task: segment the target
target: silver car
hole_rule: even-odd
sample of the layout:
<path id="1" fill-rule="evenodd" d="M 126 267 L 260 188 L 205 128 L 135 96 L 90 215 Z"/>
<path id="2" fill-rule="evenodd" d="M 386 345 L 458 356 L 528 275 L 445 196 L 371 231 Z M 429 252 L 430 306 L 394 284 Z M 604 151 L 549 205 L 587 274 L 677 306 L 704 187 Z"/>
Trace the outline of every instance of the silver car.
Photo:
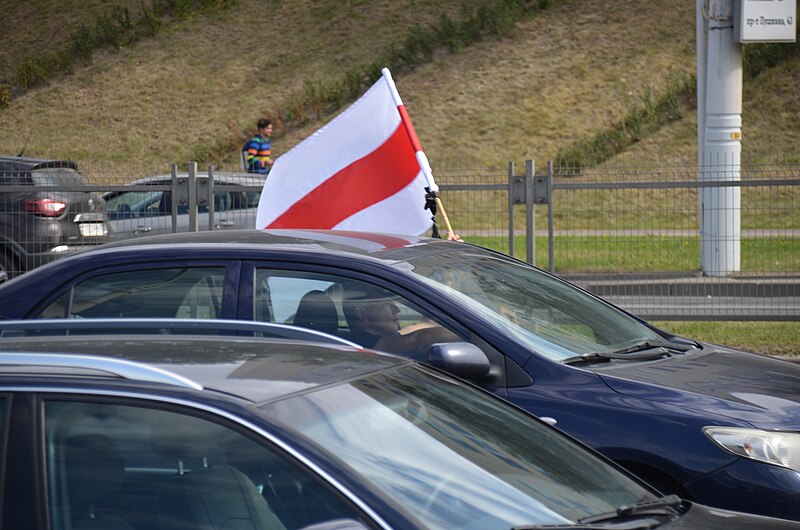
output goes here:
<path id="1" fill-rule="evenodd" d="M 190 221 L 188 201 L 180 197 L 176 200 L 172 191 L 172 175 L 158 175 L 137 180 L 126 184 L 136 189 L 111 191 L 104 194 L 114 240 L 165 233 L 189 231 Z M 254 228 L 258 203 L 265 178 L 261 175 L 237 174 L 214 174 L 214 199 L 212 204 L 202 193 L 198 194 L 197 221 L 199 230 Z M 177 174 L 179 189 L 186 189 L 188 174 Z M 198 184 L 207 188 L 208 176 L 197 176 Z M 175 211 L 175 222 L 173 227 L 173 207 Z M 152 190 L 142 188 L 152 186 Z"/>

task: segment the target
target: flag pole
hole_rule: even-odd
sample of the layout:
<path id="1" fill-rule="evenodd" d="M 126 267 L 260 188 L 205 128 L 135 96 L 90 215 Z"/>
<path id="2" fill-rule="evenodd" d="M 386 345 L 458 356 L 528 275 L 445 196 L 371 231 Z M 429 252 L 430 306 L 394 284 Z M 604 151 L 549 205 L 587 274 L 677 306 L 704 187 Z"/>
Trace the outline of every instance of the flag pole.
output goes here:
<path id="1" fill-rule="evenodd" d="M 388 68 L 383 68 L 381 71 L 383 77 L 386 81 L 395 104 L 401 117 L 401 120 L 408 135 L 413 147 L 422 172 L 428 184 L 427 189 L 433 194 L 437 209 L 441 212 L 449 238 L 455 238 L 455 235 L 438 193 L 439 189 L 433 178 L 432 171 L 428 160 L 421 147 L 420 143 L 404 105 Z"/>

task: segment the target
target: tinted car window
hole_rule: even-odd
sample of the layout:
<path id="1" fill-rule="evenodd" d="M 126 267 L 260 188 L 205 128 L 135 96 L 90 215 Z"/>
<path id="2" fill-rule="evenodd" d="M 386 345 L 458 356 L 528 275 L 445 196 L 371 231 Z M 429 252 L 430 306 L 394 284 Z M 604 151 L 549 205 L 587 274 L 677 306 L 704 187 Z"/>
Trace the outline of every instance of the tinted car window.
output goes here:
<path id="1" fill-rule="evenodd" d="M 50 168 L 46 170 L 39 170 L 33 171 L 31 175 L 34 184 L 38 186 L 80 185 L 85 184 L 84 180 L 78 172 L 72 169 L 66 168 L 56 169 Z"/>
<path id="2" fill-rule="evenodd" d="M 282 453 L 264 446 L 228 427 L 203 419 L 174 412 L 129 405 L 52 400 L 45 402 L 45 427 L 48 500 L 53 530 L 73 530 L 85 528 L 124 528 L 147 529 L 178 528 L 212 528 L 211 521 L 238 521 L 245 528 L 293 529 L 334 519 L 357 517 L 351 508 Z"/>
<path id="3" fill-rule="evenodd" d="M 262 409 L 300 431 L 345 462 L 390 497 L 403 504 L 431 529 L 507 530 L 521 524 L 567 524 L 593 514 L 612 512 L 620 505 L 651 499 L 652 495 L 629 478 L 613 470 L 584 450 L 500 401 L 491 401 L 470 387 L 443 383 L 439 375 L 417 366 L 400 368 L 263 405 Z"/>
<path id="4" fill-rule="evenodd" d="M 88 279 L 71 288 L 71 296 L 63 295 L 41 312 L 38 318 L 143 318 L 147 317 L 178 318 L 218 318 L 221 314 L 225 267 L 205 267 L 191 268 L 185 267 L 138 270 L 102 275 Z"/>
<path id="5" fill-rule="evenodd" d="M 110 196 L 106 199 L 106 205 L 111 218 L 137 217 L 144 215 L 164 214 L 169 212 L 169 202 L 164 196 L 169 194 L 162 191 L 150 191 L 148 192 L 126 192 L 120 193 Z"/>
<path id="6" fill-rule="evenodd" d="M 514 337 L 529 345 L 531 349 L 557 360 L 583 353 L 616 351 L 643 341 L 658 341 L 661 337 L 649 327 L 602 301 L 577 289 L 554 277 L 501 255 L 475 251 L 466 246 L 443 255 L 420 254 L 404 262 L 397 262 L 396 266 L 411 267 L 412 272 L 425 281 L 434 289 L 441 289 Z"/>
<path id="7" fill-rule="evenodd" d="M 254 297 L 256 319 L 295 325 L 337 335 L 367 347 L 374 347 L 409 357 L 423 359 L 430 344 L 398 341 L 392 344 L 385 342 L 369 342 L 377 337 L 408 336 L 417 331 L 427 328 L 448 329 L 436 319 L 415 304 L 389 291 L 367 283 L 332 275 L 307 272 L 258 269 L 256 273 L 256 290 Z M 365 337 L 363 332 L 355 328 L 353 312 L 347 308 L 353 304 L 347 297 L 353 293 L 369 293 L 370 300 L 368 320 L 377 321 L 382 310 L 395 313 L 391 329 Z M 467 340 L 455 333 L 449 333 L 441 342 Z"/>

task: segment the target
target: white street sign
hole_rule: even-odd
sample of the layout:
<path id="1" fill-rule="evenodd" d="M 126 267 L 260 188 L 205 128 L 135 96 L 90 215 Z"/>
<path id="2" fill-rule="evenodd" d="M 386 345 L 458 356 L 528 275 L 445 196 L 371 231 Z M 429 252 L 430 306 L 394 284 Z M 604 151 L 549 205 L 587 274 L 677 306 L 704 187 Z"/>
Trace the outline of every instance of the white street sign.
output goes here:
<path id="1" fill-rule="evenodd" d="M 797 15 L 797 0 L 741 0 L 739 21 L 739 42 L 796 42 Z"/>

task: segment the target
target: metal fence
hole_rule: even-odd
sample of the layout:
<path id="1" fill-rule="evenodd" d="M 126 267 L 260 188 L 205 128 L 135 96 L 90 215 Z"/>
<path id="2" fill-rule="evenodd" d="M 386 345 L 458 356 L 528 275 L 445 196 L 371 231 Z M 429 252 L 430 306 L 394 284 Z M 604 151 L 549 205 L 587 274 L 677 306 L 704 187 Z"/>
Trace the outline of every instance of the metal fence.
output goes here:
<path id="1" fill-rule="evenodd" d="M 441 190 L 441 198 L 454 229 L 468 241 L 508 253 L 568 279 L 622 307 L 648 319 L 677 320 L 800 320 L 800 165 L 741 166 L 741 180 L 698 181 L 698 168 L 693 164 L 639 163 L 624 167 L 599 166 L 591 168 L 558 167 L 549 162 L 539 169 L 529 160 L 521 167 L 442 167 L 434 164 L 434 173 Z M 77 234 L 65 247 L 82 248 L 93 243 L 165 232 L 227 229 L 254 226 L 256 207 L 263 181 L 240 172 L 201 168 L 191 164 L 162 171 L 149 169 L 117 171 L 86 164 L 79 166 L 87 183 L 58 187 L 61 192 L 102 194 L 106 197 L 112 232 L 101 238 L 92 230 Z M 740 258 L 735 271 L 703 271 L 700 245 L 710 243 L 701 226 L 700 196 L 708 189 L 735 190 L 740 202 L 730 214 L 738 223 L 734 245 Z M 0 236 L 6 240 L 5 255 L 10 254 L 8 239 L 28 212 L 17 215 L 15 224 L 3 220 L 15 208 L 8 204 L 9 190 L 18 190 L 20 186 L 0 186 Z M 24 268 L 19 260 L 5 260 L 11 275 Z M 39 184 L 24 189 L 43 193 L 54 189 Z M 711 245 L 731 243 L 711 240 Z"/>
<path id="2" fill-rule="evenodd" d="M 665 163 L 593 168 L 557 167 L 550 162 L 539 172 L 530 160 L 518 171 L 512 162 L 505 171 L 437 171 L 437 181 L 442 189 L 442 200 L 455 227 L 468 240 L 506 252 L 555 273 L 644 318 L 666 320 L 800 320 L 800 163 L 740 167 L 740 180 L 700 181 L 697 165 Z M 705 197 L 705 211 L 714 210 L 738 224 L 734 242 L 729 232 L 702 226 L 700 200 L 705 190 L 735 191 L 740 202 L 735 210 Z M 736 271 L 704 270 L 700 254 L 704 236 L 711 247 L 736 246 L 739 265 Z"/>

